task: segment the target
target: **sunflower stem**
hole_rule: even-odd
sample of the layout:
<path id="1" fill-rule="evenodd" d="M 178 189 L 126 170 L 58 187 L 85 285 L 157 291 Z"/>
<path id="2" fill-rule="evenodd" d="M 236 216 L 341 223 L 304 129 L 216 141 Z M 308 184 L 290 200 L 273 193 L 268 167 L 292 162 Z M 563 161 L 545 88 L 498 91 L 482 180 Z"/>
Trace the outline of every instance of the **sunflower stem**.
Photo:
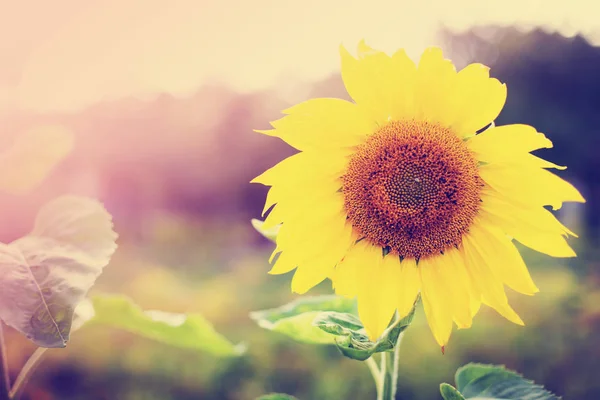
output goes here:
<path id="1" fill-rule="evenodd" d="M 395 345 L 393 354 L 381 353 L 381 363 L 379 379 L 376 379 L 377 389 L 377 400 L 394 400 L 396 396 L 399 371 L 399 350 L 403 335 L 402 332 L 398 337 L 397 341 Z"/>
<path id="2" fill-rule="evenodd" d="M 379 384 L 380 372 L 378 367 L 373 357 L 369 357 L 365 362 L 370 371 L 373 378 L 375 382 L 377 390 L 378 393 L 379 391 Z"/>
<path id="3" fill-rule="evenodd" d="M 6 346 L 3 329 L 3 325 L 0 320 L 0 400 L 10 400 L 10 385 L 11 387 L 8 365 Z"/>

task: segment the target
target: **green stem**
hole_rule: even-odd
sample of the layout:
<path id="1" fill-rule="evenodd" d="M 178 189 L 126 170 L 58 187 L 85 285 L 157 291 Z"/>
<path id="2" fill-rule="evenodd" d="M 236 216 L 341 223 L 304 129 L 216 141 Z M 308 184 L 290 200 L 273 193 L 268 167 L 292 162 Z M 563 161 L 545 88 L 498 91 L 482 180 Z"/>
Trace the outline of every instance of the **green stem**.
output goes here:
<path id="1" fill-rule="evenodd" d="M 10 381 L 8 363 L 6 345 L 3 330 L 3 324 L 0 320 L 0 400 L 10 400 Z"/>
<path id="2" fill-rule="evenodd" d="M 380 388 L 377 400 L 388 400 L 394 398 L 389 396 L 391 396 L 391 374 L 389 368 L 390 361 L 387 353 L 383 352 L 381 355 L 381 362 L 380 373 L 381 371 L 380 380 Z"/>
<path id="3" fill-rule="evenodd" d="M 365 362 L 367 365 L 375 382 L 378 393 L 379 391 L 379 384 L 380 372 L 378 367 L 373 357 L 369 357 Z"/>
<path id="4" fill-rule="evenodd" d="M 28 360 L 20 372 L 10 393 L 10 400 L 19 400 L 27 383 L 35 370 L 40 363 L 47 349 L 45 348 L 37 348 L 30 358 Z"/>
<path id="5" fill-rule="evenodd" d="M 402 332 L 398 337 L 393 354 L 382 353 L 381 356 L 380 378 L 378 382 L 378 395 L 377 400 L 394 400 L 396 395 L 399 370 L 399 350 L 403 335 Z"/>
<path id="6" fill-rule="evenodd" d="M 392 370 L 392 399 L 394 399 L 397 391 L 399 372 L 400 348 L 404 333 L 405 332 L 401 332 L 397 340 L 394 350 L 394 354 Z"/>

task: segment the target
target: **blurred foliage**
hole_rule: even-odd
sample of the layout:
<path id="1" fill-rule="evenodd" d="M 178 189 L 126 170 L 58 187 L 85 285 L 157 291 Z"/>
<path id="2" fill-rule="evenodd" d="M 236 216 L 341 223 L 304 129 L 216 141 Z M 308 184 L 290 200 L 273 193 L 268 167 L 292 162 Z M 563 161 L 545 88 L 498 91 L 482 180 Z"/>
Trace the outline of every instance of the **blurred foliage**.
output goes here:
<path id="1" fill-rule="evenodd" d="M 284 394 L 278 393 L 274 393 L 262 396 L 256 400 L 296 400 L 296 398 L 295 397 Z"/>
<path id="2" fill-rule="evenodd" d="M 246 350 L 244 345 L 234 345 L 216 331 L 211 324 L 202 315 L 194 314 L 187 314 L 169 313 L 157 310 L 143 310 L 130 299 L 121 295 L 104 295 L 95 296 L 91 299 L 92 307 L 88 324 L 100 324 L 122 329 L 140 336 L 154 340 L 177 348 L 207 352 L 217 356 L 231 357 L 240 355 Z"/>
<path id="3" fill-rule="evenodd" d="M 216 263 L 206 262 L 229 245 L 216 230 L 210 239 L 199 241 L 194 238 L 202 235 L 202 224 L 175 218 L 183 234 L 176 238 L 164 235 L 163 222 L 148 226 L 148 237 L 153 239 L 142 246 L 122 232 L 121 248 L 99 281 L 97 290 L 121 291 L 135 299 L 145 309 L 162 309 L 166 311 L 200 313 L 213 323 L 216 329 L 234 342 L 248 343 L 248 353 L 237 359 L 219 359 L 203 353 L 176 350 L 116 329 L 105 327 L 82 328 L 66 350 L 48 351 L 46 360 L 33 379 L 27 393 L 30 399 L 202 399 L 252 399 L 271 392 L 288 393 L 302 399 L 328 399 L 373 398 L 375 390 L 366 366 L 362 363 L 344 358 L 334 346 L 315 346 L 296 342 L 283 335 L 271 334 L 259 328 L 247 315 L 252 311 L 286 303 L 296 298 L 289 290 L 289 276 L 273 276 L 266 274 L 268 253 L 272 246 L 264 239 L 265 246 L 257 248 L 250 242 L 236 244 L 238 248 Z M 595 364 L 599 356 L 600 292 L 597 282 L 580 279 L 569 267 L 568 261 L 555 260 L 530 251 L 523 251 L 541 292 L 533 297 L 509 294 L 516 310 L 521 314 L 527 325 L 520 327 L 507 322 L 488 308 L 484 308 L 475 319 L 473 329 L 455 331 L 443 356 L 428 329 L 422 309 L 418 308 L 412 326 L 406 332 L 402 350 L 398 399 L 439 399 L 439 382 L 452 382 L 454 372 L 459 366 L 471 361 L 504 364 L 566 398 L 586 399 L 600 397 L 600 383 L 596 378 Z M 9 349 L 14 369 L 33 348 L 12 334 L 10 340 L 20 344 Z M 156 249 L 170 249 L 169 243 L 183 253 L 162 255 L 169 262 L 156 263 Z M 183 264 L 190 254 L 207 254 L 204 260 Z M 313 293 L 330 294 L 330 284 L 324 282 Z M 330 384 L 344 380 L 344 385 Z"/>
<path id="4" fill-rule="evenodd" d="M 556 173 L 575 184 L 586 198 L 584 227 L 595 238 L 600 237 L 600 159 L 597 155 L 597 150 L 600 145 L 600 76 L 597 72 L 600 61 L 600 48 L 592 46 L 581 36 L 566 38 L 556 33 L 551 34 L 539 29 L 527 32 L 509 27 L 483 26 L 462 33 L 442 32 L 442 36 L 452 58 L 460 60 L 462 65 L 473 62 L 478 62 L 491 66 L 490 74 L 508 85 L 508 97 L 505 107 L 497 120 L 496 124 L 525 123 L 535 127 L 553 141 L 554 147 L 541 153 L 546 158 L 560 165 L 567 165 L 568 169 Z"/>
<path id="5" fill-rule="evenodd" d="M 62 126 L 42 125 L 28 130 L 16 138 L 12 146 L 6 151 L 0 154 L 0 167 L 2 171 L 0 175 L 0 190 L 15 194 L 25 194 L 41 183 L 55 165 L 65 157 L 73 148 L 73 134 Z"/>

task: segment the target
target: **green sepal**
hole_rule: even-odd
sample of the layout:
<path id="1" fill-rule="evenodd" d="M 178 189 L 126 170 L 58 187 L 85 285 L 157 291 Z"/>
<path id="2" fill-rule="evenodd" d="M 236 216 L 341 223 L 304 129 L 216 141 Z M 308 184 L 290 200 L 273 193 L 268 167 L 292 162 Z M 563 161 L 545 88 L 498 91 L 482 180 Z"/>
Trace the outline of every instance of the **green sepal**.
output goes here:
<path id="1" fill-rule="evenodd" d="M 281 225 L 277 225 L 271 228 L 265 229 L 263 227 L 264 223 L 265 222 L 257 219 L 252 219 L 251 222 L 253 227 L 262 235 L 266 238 L 274 242 L 276 241 L 276 238 L 279 232 Z"/>
<path id="2" fill-rule="evenodd" d="M 320 313 L 314 321 L 313 324 L 328 333 L 336 336 L 335 342 L 338 348 L 344 356 L 353 359 L 363 361 L 367 359 L 376 353 L 391 351 L 393 350 L 400 334 L 410 325 L 415 313 L 416 301 L 409 314 L 400 319 L 396 314 L 390 325 L 378 339 L 374 342 L 369 339 L 361 322 L 356 316 L 347 313 L 331 312 L 326 312 Z"/>
<path id="3" fill-rule="evenodd" d="M 284 334 L 299 342 L 315 344 L 335 344 L 344 356 L 357 360 L 364 361 L 374 354 L 393 350 L 399 336 L 410 324 L 414 316 L 416 301 L 408 315 L 401 318 L 394 316 L 391 323 L 378 340 L 374 342 L 369 339 L 362 323 L 356 315 L 356 302 L 352 300 L 336 296 L 316 296 L 314 297 L 303 297 L 281 307 L 251 313 L 250 315 L 261 327 Z"/>

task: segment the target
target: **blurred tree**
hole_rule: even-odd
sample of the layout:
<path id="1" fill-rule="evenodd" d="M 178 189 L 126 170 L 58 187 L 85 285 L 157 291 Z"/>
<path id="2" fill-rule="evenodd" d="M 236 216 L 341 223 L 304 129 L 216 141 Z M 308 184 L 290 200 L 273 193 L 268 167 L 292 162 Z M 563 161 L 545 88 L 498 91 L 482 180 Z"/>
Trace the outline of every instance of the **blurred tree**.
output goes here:
<path id="1" fill-rule="evenodd" d="M 508 85 L 508 97 L 506 105 L 496 124 L 524 123 L 534 126 L 553 141 L 554 149 L 544 150 L 544 156 L 560 165 L 568 165 L 568 170 L 556 172 L 574 183 L 586 198 L 585 220 L 588 239 L 597 242 L 600 235 L 600 158 L 597 153 L 600 146 L 600 75 L 597 70 L 600 63 L 600 48 L 592 46 L 581 35 L 570 38 L 538 29 L 525 33 L 513 27 L 476 27 L 463 33 L 455 33 L 445 29 L 440 33 L 451 58 L 465 65 L 472 62 L 480 62 L 492 67 L 491 74 Z"/>

